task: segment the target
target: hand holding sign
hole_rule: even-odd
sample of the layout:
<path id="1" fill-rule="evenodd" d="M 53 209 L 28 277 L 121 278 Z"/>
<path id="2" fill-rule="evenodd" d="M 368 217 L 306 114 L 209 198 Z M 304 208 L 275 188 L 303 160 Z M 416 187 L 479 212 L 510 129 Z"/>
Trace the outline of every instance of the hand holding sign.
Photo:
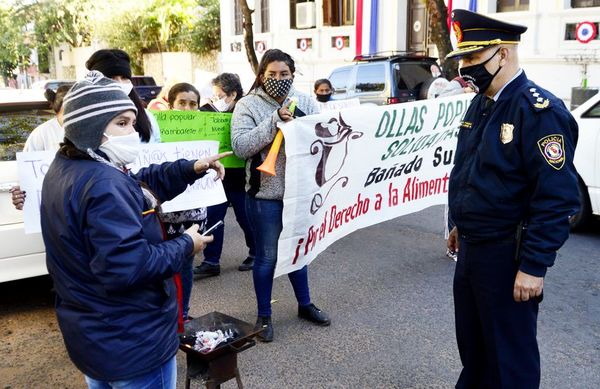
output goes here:
<path id="1" fill-rule="evenodd" d="M 13 204 L 17 210 L 22 210 L 23 208 L 24 203 L 26 195 L 26 191 L 21 191 L 20 186 L 12 186 L 9 191 L 11 194 L 12 198 L 12 202 Z"/>
<path id="2" fill-rule="evenodd" d="M 223 165 L 218 161 L 221 159 L 229 156 L 234 153 L 231 151 L 221 153 L 208 157 L 196 160 L 194 164 L 194 169 L 197 174 L 203 173 L 210 169 L 215 170 L 217 174 L 215 178 L 215 182 L 218 179 L 223 179 L 225 175 L 225 170 Z"/>

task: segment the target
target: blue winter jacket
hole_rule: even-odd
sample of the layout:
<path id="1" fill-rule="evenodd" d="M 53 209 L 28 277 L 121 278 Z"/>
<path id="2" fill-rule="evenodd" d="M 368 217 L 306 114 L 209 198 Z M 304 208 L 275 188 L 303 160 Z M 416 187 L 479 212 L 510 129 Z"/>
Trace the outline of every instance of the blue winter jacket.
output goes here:
<path id="1" fill-rule="evenodd" d="M 57 295 L 56 308 L 58 320 L 70 358 L 84 374 L 98 380 L 110 381 L 128 379 L 148 372 L 162 365 L 176 353 L 178 347 L 176 290 L 172 276 L 180 270 L 182 262 L 193 251 L 193 240 L 187 235 L 163 242 L 162 228 L 157 216 L 144 198 L 139 182 L 144 182 L 161 201 L 169 200 L 185 190 L 187 186 L 202 176 L 195 173 L 192 161 L 181 160 L 148 167 L 133 175 L 129 175 L 108 165 L 92 160 L 70 159 L 59 152 L 48 170 L 43 183 L 41 210 L 41 223 L 46 252 L 47 267 L 53 279 Z"/>

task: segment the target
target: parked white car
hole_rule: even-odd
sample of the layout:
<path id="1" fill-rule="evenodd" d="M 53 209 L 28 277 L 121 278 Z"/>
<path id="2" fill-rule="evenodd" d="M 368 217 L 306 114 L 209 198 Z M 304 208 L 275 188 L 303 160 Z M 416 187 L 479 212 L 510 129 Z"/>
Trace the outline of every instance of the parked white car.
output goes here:
<path id="1" fill-rule="evenodd" d="M 579 126 L 579 138 L 575 154 L 574 162 L 580 178 L 580 198 L 582 205 L 581 211 L 576 215 L 571 218 L 571 226 L 575 229 L 579 228 L 585 225 L 593 215 L 600 216 L 600 92 L 571 112 Z"/>
<path id="2" fill-rule="evenodd" d="M 15 209 L 12 203 L 9 191 L 12 186 L 18 183 L 17 165 L 15 159 L 15 153 L 22 150 L 25 141 L 32 129 L 54 116 L 42 94 L 17 92 L 8 96 L 6 91 L 5 95 L 0 95 L 0 243 L 0 283 L 3 282 L 47 274 L 45 262 L 45 250 L 41 234 L 24 234 L 23 212 Z M 24 94 L 28 100 L 23 101 Z"/>

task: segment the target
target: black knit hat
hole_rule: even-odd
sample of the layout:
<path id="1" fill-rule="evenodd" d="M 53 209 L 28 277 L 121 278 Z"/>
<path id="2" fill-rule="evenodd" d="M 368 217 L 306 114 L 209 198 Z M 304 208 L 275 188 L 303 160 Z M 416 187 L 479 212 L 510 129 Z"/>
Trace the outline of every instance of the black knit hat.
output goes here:
<path id="1" fill-rule="evenodd" d="M 86 62 L 86 68 L 89 70 L 96 70 L 101 72 L 107 77 L 112 78 L 116 76 L 121 76 L 130 79 L 132 74 L 131 72 L 130 57 L 125 51 L 117 49 L 102 49 L 93 53 L 91 57 Z"/>
<path id="2" fill-rule="evenodd" d="M 76 83 L 64 98 L 63 103 L 64 108 L 63 125 L 65 132 L 65 138 L 69 139 L 78 149 L 85 152 L 89 148 L 95 151 L 100 145 L 103 134 L 109 122 L 120 113 L 131 110 L 137 114 L 137 109 L 132 101 L 124 92 L 119 83 L 105 77 L 99 71 L 92 71 L 87 74 L 85 79 Z"/>

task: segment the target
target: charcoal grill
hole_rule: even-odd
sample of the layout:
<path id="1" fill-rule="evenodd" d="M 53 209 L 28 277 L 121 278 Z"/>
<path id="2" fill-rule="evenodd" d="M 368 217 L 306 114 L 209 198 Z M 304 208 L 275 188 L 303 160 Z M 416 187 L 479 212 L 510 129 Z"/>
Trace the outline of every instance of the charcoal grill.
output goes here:
<path id="1" fill-rule="evenodd" d="M 186 323 L 183 334 L 181 335 L 179 348 L 186 353 L 186 360 L 187 366 L 186 373 L 185 388 L 189 389 L 193 378 L 202 381 L 208 389 L 220 388 L 220 384 L 235 378 L 239 389 L 244 389 L 237 364 L 237 354 L 256 345 L 254 338 L 262 329 L 255 330 L 253 325 L 219 312 L 213 312 L 194 319 Z M 194 350 L 195 336 L 196 331 L 217 331 L 233 330 L 234 338 L 217 346 L 214 350 L 205 353 Z"/>

